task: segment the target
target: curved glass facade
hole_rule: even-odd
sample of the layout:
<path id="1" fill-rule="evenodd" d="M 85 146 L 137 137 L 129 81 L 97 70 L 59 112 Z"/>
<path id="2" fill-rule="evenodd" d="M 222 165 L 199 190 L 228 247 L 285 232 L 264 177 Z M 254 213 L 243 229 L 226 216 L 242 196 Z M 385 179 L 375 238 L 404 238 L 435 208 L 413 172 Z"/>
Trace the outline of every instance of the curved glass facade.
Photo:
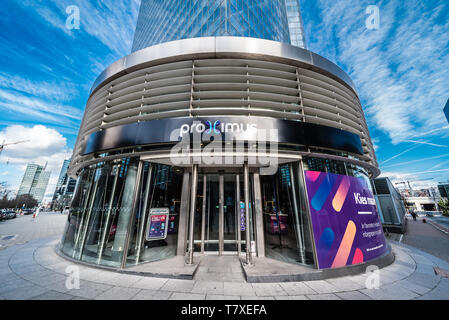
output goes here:
<path id="1" fill-rule="evenodd" d="M 365 183 L 372 194 L 368 171 L 363 168 L 346 161 L 309 157 L 279 165 L 278 169 L 273 175 L 260 175 L 258 167 L 251 169 L 249 175 L 249 224 L 245 220 L 245 189 L 243 172 L 238 167 L 218 169 L 199 167 L 196 180 L 190 168 L 184 168 L 147 161 L 134 157 L 104 161 L 84 168 L 80 175 L 60 250 L 68 256 L 88 263 L 120 268 L 166 259 L 188 253 L 189 243 L 188 219 L 190 206 L 194 206 L 193 248 L 196 254 L 239 254 L 247 251 L 246 226 L 250 228 L 251 253 L 288 263 L 307 265 L 318 265 L 316 254 L 322 251 L 309 206 L 313 206 L 313 194 L 307 194 L 307 176 L 311 173 L 337 176 L 341 179 L 356 177 L 361 184 Z M 196 192 L 196 202 L 191 204 L 192 192 Z"/>
<path id="2" fill-rule="evenodd" d="M 287 43 L 291 43 L 290 32 L 293 32 L 294 40 L 294 45 L 303 45 L 304 41 L 298 3 L 294 0 L 288 0 L 288 6 L 289 10 L 287 15 L 285 0 L 182 0 L 142 0 L 132 50 L 134 52 L 147 47 L 164 42 L 189 38 L 213 36 L 235 36 L 259 38 Z M 293 19 L 289 28 L 289 18 Z"/>

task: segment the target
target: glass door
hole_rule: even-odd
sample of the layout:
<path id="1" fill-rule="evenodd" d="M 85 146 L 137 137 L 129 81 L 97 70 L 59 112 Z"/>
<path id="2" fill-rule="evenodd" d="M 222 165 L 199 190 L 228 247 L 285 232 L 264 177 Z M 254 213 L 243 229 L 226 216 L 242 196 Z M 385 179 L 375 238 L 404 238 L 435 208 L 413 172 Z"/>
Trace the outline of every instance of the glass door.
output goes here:
<path id="1" fill-rule="evenodd" d="M 209 175 L 204 175 L 206 178 L 206 191 L 205 224 L 204 247 L 204 252 L 220 252 L 220 234 L 221 236 L 220 227 L 220 210 L 221 212 L 220 203 L 220 176 L 208 174 Z"/>
<path id="2" fill-rule="evenodd" d="M 236 188 L 236 174 L 217 174 L 199 174 L 198 179 L 198 188 L 195 214 L 194 243 L 195 251 L 199 251 L 208 254 L 216 254 L 221 255 L 227 253 L 233 252 L 237 254 L 237 246 L 238 240 L 237 227 L 238 223 L 236 213 L 237 213 Z"/>

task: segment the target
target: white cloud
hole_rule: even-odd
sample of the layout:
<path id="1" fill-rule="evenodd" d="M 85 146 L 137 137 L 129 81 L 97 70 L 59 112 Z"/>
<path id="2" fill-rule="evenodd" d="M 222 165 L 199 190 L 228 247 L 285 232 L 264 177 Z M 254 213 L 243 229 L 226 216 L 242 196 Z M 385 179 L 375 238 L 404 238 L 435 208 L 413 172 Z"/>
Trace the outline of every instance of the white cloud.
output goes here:
<path id="1" fill-rule="evenodd" d="M 0 72 L 0 87 L 12 89 L 29 94 L 30 95 L 44 97 L 49 99 L 68 100 L 72 98 L 76 95 L 79 95 L 74 85 L 70 83 L 61 81 L 57 82 L 34 81 L 29 79 L 24 79 L 16 75 Z"/>
<path id="2" fill-rule="evenodd" d="M 388 177 L 392 183 L 396 188 L 401 189 L 408 188 L 409 184 L 412 189 L 425 189 L 429 188 L 436 187 L 438 181 L 436 181 L 432 178 L 422 178 L 421 172 L 413 173 L 389 172 L 383 172 L 379 177 Z"/>
<path id="3" fill-rule="evenodd" d="M 0 108 L 6 109 L 12 112 L 35 117 L 34 120 L 42 120 L 49 121 L 54 123 L 63 124 L 67 127 L 77 128 L 82 116 L 82 111 L 74 107 L 68 106 L 46 101 L 39 98 L 27 95 L 14 90 L 0 88 Z"/>
<path id="4" fill-rule="evenodd" d="M 11 189 L 17 189 L 24 172 L 27 164 L 34 163 L 41 165 L 47 164 L 47 169 L 52 172 L 49 185 L 47 189 L 48 192 L 53 192 L 55 187 L 58 176 L 64 160 L 71 157 L 72 151 L 67 146 L 67 141 L 60 133 L 53 129 L 40 125 L 36 125 L 32 127 L 26 127 L 19 125 L 13 125 L 6 128 L 0 132 L 0 142 L 10 143 L 13 142 L 29 140 L 28 142 L 13 145 L 9 145 L 5 147 L 1 154 L 1 163 L 8 162 L 8 166 L 15 166 L 18 177 L 14 181 L 15 185 L 11 185 Z"/>
<path id="5" fill-rule="evenodd" d="M 369 124 L 387 133 L 395 145 L 412 136 L 436 135 L 441 132 L 431 131 L 448 125 L 441 111 L 449 94 L 447 86 L 449 82 L 449 53 L 446 46 L 449 41 L 449 20 L 440 17 L 447 8 L 447 2 L 423 2 L 416 0 L 410 0 L 405 3 L 396 1 L 384 1 L 379 3 L 381 20 L 379 30 L 368 30 L 365 25 L 367 1 L 354 2 L 350 1 L 332 1 L 322 0 L 318 2 L 321 9 L 322 24 L 312 26 L 313 36 L 309 48 L 345 66 L 357 86 L 362 100 L 366 102 L 365 107 Z M 326 47 L 327 43 L 337 45 Z"/>

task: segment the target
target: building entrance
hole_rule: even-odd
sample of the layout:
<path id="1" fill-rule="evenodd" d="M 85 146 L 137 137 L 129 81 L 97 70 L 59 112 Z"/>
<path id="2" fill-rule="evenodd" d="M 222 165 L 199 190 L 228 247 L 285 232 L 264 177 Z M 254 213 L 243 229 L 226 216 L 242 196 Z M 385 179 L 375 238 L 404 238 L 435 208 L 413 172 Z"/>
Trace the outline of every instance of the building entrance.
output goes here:
<path id="1" fill-rule="evenodd" d="M 195 251 L 211 255 L 237 255 L 242 251 L 246 251 L 245 228 L 245 205 L 244 194 L 243 175 L 239 173 L 228 173 L 221 172 L 217 173 L 202 173 L 198 174 L 198 186 L 196 200 L 195 217 L 194 240 Z"/>

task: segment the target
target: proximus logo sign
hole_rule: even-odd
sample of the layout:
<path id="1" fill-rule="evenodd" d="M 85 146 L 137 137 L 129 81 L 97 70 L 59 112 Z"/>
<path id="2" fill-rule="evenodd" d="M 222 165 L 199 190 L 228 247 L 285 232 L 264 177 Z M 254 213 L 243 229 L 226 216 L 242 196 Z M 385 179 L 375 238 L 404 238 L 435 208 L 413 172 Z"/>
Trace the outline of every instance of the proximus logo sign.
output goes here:
<path id="1" fill-rule="evenodd" d="M 179 141 L 171 150 L 170 158 L 173 165 L 177 165 L 182 166 L 194 164 L 219 166 L 224 165 L 226 166 L 231 165 L 241 166 L 246 162 L 251 165 L 261 167 L 261 174 L 272 174 L 276 173 L 278 165 L 278 130 L 274 129 L 258 128 L 256 123 L 221 122 L 220 120 L 207 120 L 203 122 L 194 120 L 192 124 L 182 124 L 180 129 L 172 131 L 170 139 Z"/>
<path id="2" fill-rule="evenodd" d="M 195 122 L 191 125 L 187 124 L 183 124 L 180 129 L 180 134 L 182 135 L 188 133 L 195 133 L 193 132 L 210 134 L 213 133 L 217 134 L 220 133 L 242 133 L 248 131 L 253 131 L 257 130 L 257 124 L 231 123 L 223 123 L 218 120 L 214 121 L 207 120 L 205 123 L 199 122 Z"/>

